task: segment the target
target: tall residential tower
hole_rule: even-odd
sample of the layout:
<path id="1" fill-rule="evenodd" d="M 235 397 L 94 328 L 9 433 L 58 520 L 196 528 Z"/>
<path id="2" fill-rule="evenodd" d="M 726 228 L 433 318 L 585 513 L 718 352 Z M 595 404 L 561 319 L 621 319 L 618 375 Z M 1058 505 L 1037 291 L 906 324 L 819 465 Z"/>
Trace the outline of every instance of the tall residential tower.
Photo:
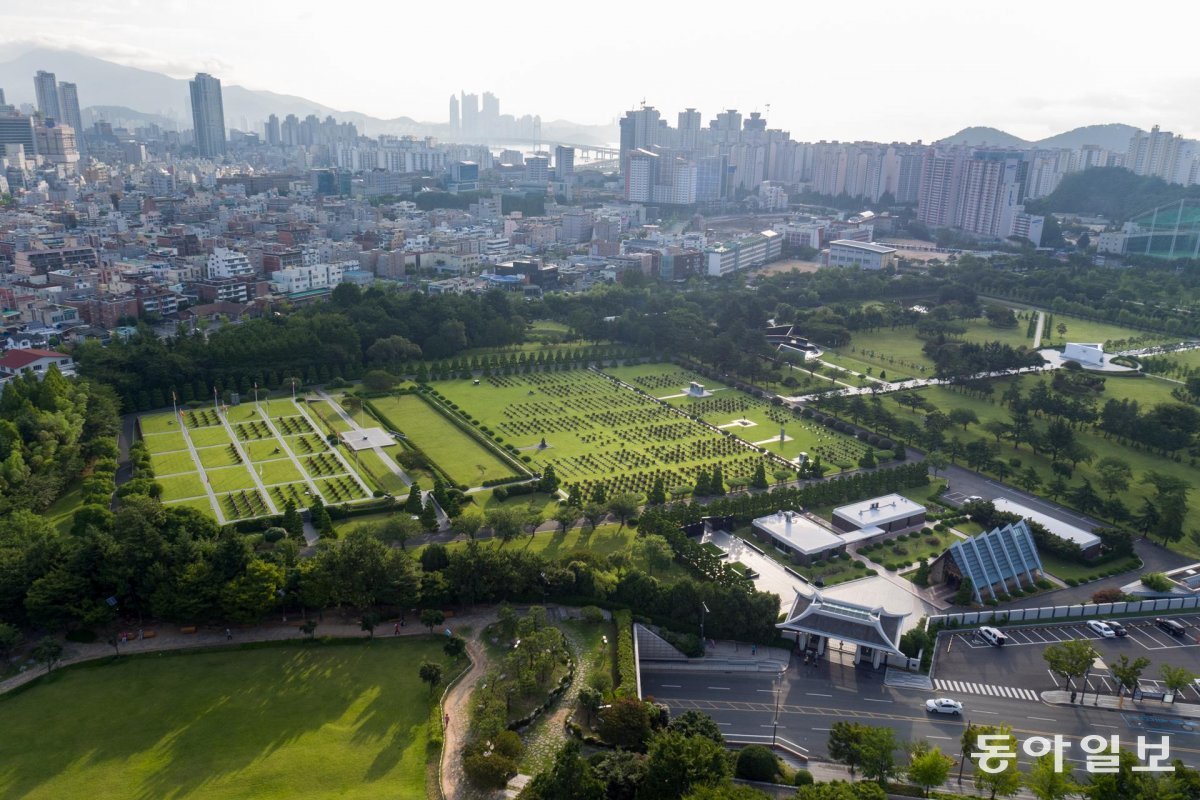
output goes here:
<path id="1" fill-rule="evenodd" d="M 193 81 L 189 82 L 196 146 L 201 157 L 215 158 L 224 155 L 226 151 L 226 131 L 224 122 L 221 81 L 205 73 L 198 73 Z"/>

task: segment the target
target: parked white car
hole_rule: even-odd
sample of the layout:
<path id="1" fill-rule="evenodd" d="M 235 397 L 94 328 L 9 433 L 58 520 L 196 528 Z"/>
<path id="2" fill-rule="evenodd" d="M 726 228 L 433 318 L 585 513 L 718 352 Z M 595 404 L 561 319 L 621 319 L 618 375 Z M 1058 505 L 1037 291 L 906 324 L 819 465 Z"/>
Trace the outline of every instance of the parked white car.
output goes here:
<path id="1" fill-rule="evenodd" d="M 949 698 L 938 698 L 926 700 L 926 712 L 933 713 L 962 715 L 963 707 L 962 703 Z"/>
<path id="2" fill-rule="evenodd" d="M 1090 630 L 1103 638 L 1115 638 L 1117 633 L 1103 621 L 1091 620 L 1087 622 L 1087 626 Z"/>

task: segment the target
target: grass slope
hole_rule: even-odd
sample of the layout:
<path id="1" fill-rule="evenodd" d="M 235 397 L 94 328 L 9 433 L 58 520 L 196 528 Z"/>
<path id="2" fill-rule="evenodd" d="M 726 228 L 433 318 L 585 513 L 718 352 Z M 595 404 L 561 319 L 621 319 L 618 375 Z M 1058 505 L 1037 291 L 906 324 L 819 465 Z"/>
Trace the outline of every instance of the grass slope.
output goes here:
<path id="1" fill-rule="evenodd" d="M 124 658 L 115 663 L 67 670 L 19 694 L 0 699 L 5 731 L 0 737 L 0 796 L 31 798 L 186 798 L 225 799 L 424 797 L 431 692 L 418 678 L 418 666 L 424 659 L 442 663 L 447 676 L 456 672 L 441 651 L 441 639 L 423 637 L 321 645 L 296 643 L 245 650 Z"/>

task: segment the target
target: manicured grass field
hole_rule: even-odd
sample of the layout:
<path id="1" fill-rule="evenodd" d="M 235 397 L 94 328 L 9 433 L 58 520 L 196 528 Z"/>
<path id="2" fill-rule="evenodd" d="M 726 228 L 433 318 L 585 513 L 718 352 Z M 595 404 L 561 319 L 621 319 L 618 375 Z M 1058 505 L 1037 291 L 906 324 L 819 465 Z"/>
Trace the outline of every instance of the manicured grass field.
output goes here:
<path id="1" fill-rule="evenodd" d="M 457 483 L 478 486 L 486 481 L 514 476 L 517 471 L 469 436 L 420 398 L 410 394 L 375 399 L 371 401 L 398 431 L 404 434 L 412 444 L 419 448 Z M 453 384 L 463 384 L 467 390 L 486 390 L 485 386 L 472 386 L 470 381 L 438 382 L 438 388 L 447 392 Z"/>
<path id="2" fill-rule="evenodd" d="M 212 515 L 212 505 L 208 498 L 205 496 L 179 500 L 164 501 L 163 505 L 169 507 L 183 507 L 192 508 L 208 515 Z"/>
<path id="3" fill-rule="evenodd" d="M 340 492 L 325 498 L 326 502 L 343 502 L 368 496 L 353 483 L 352 468 L 337 459 L 297 404 L 289 398 L 278 398 L 255 406 L 252 402 L 228 409 L 227 419 L 238 440 L 237 445 L 249 458 L 249 463 L 239 463 L 233 441 L 217 414 L 210 408 L 184 411 L 182 429 L 172 412 L 146 415 L 139 419 L 143 431 L 164 431 L 146 434 L 146 439 L 157 480 L 163 485 L 163 502 L 203 496 L 205 475 L 214 492 L 223 496 L 219 503 L 226 517 L 248 517 L 245 504 L 233 510 L 225 495 L 232 492 L 240 498 L 245 491 L 251 498 L 258 489 L 253 477 L 258 474 L 265 485 L 295 483 L 306 489 L 305 477 L 288 455 L 289 447 L 310 475 L 331 478 L 325 485 L 331 488 L 346 483 Z M 195 445 L 200 464 L 194 459 L 183 438 L 185 433 Z M 249 504 L 265 513 L 269 510 L 261 499 Z M 268 490 L 272 498 L 282 502 L 280 490 Z M 206 501 L 189 504 L 204 509 Z M 161 449 L 177 444 L 179 449 L 168 451 Z"/>
<path id="4" fill-rule="evenodd" d="M 640 365 L 627 367 L 611 368 L 605 372 L 660 396 L 670 404 L 734 434 L 744 440 L 790 460 L 795 459 L 803 452 L 812 457 L 820 456 L 823 462 L 831 467 L 827 475 L 834 474 L 842 469 L 855 467 L 867 448 L 858 441 L 807 420 L 795 418 L 787 409 L 774 406 L 768 401 L 705 379 L 701 376 L 682 369 L 664 371 L 663 365 Z M 686 387 L 692 381 L 703 383 L 714 394 L 708 398 L 675 397 L 680 391 L 661 387 L 675 385 Z M 780 440 L 781 427 L 786 439 Z"/>
<path id="5" fill-rule="evenodd" d="M 427 660 L 442 664 L 447 679 L 462 669 L 443 654 L 441 637 L 407 637 L 335 643 L 290 643 L 252 649 L 121 658 L 118 662 L 64 670 L 26 691 L 0 699 L 5 732 L 0 737 L 0 797 L 120 800 L 131 797 L 219 800 L 234 799 L 425 797 L 427 772 L 430 706 L 436 697 L 418 677 L 418 665 Z"/>
<path id="6" fill-rule="evenodd" d="M 1179 337 L 1171 337 L 1166 335 L 1137 330 L 1107 323 L 1081 319 L 1054 312 L 1047 312 L 1047 323 L 1043 332 L 1043 347 L 1061 346 L 1068 342 L 1104 343 L 1117 346 L 1106 346 L 1106 350 L 1116 350 L 1131 349 L 1166 342 L 1177 341 Z M 1060 323 L 1067 325 L 1066 335 L 1060 334 L 1057 329 Z"/>
<path id="7" fill-rule="evenodd" d="M 192 472 L 196 470 L 195 462 L 189 450 L 182 450 L 166 453 L 151 453 L 151 464 L 157 476 L 166 476 L 179 473 Z"/>
<path id="8" fill-rule="evenodd" d="M 191 472 L 163 477 L 156 477 L 156 481 L 162 486 L 164 498 L 186 498 L 204 496 L 205 492 L 202 478 L 198 472 Z"/>
<path id="9" fill-rule="evenodd" d="M 440 381 L 435 387 L 496 435 L 501 443 L 511 443 L 540 470 L 550 463 L 563 485 L 577 483 L 586 495 L 596 481 L 603 481 L 610 491 L 649 492 L 656 475 L 662 477 L 666 487 L 692 486 L 699 471 L 721 463 L 725 478 L 750 475 L 761 456 L 735 438 L 724 436 L 667 409 L 650 397 L 634 391 L 590 370 L 577 370 L 486 378 L 477 386 L 470 380 Z M 669 373 L 677 369 L 671 365 L 659 365 L 656 370 Z M 670 393 L 671 385 L 653 387 L 656 393 Z"/>
<path id="10" fill-rule="evenodd" d="M 385 492 L 398 496 L 406 495 L 408 490 L 400 477 L 395 474 L 373 450 L 364 450 L 357 453 L 360 464 L 360 473 L 372 483 Z M 394 459 L 400 450 L 400 446 L 396 445 L 386 449 L 387 454 Z M 426 477 L 426 486 L 432 486 L 431 480 L 426 476 L 410 474 L 410 478 L 417 478 Z"/>

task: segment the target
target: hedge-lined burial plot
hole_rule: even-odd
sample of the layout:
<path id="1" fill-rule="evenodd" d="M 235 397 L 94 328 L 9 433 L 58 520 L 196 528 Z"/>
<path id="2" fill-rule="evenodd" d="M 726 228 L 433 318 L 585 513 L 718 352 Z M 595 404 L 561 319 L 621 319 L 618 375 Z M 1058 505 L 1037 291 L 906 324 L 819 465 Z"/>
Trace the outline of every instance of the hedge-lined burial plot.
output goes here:
<path id="1" fill-rule="evenodd" d="M 605 372 L 664 400 L 671 405 L 732 433 L 744 440 L 790 460 L 796 459 L 800 453 L 807 453 L 811 459 L 819 456 L 828 469 L 826 476 L 841 470 L 855 468 L 868 447 L 855 439 L 803 418 L 794 416 L 790 410 L 681 368 L 659 363 L 606 369 Z M 678 396 L 692 382 L 702 383 L 713 395 L 705 398 Z M 785 439 L 779 440 L 782 427 Z"/>
<path id="2" fill-rule="evenodd" d="M 718 432 L 665 407 L 651 396 L 641 394 L 589 369 L 568 371 L 484 378 L 478 385 L 469 380 L 440 381 L 431 385 L 473 418 L 502 445 L 512 445 L 521 457 L 530 457 L 530 466 L 539 471 L 551 463 L 562 484 L 579 483 L 586 493 L 596 482 L 604 482 L 609 494 L 628 490 L 645 495 L 660 476 L 666 488 L 693 486 L 698 472 L 720 464 L 726 479 L 751 476 L 762 456 L 734 436 Z M 439 451 L 433 448 L 430 454 L 437 460 Z"/>
<path id="3" fill-rule="evenodd" d="M 226 520 L 263 515 L 272 511 L 255 479 L 256 475 L 278 509 L 286 499 L 294 499 L 299 506 L 311 506 L 308 479 L 319 479 L 327 503 L 342 503 L 366 498 L 366 493 L 353 477 L 353 456 L 340 461 L 297 404 L 286 398 L 228 409 L 228 430 L 212 409 L 186 410 L 179 419 L 171 412 L 146 415 L 138 419 L 159 483 L 163 486 L 163 502 L 199 508 L 216 515 L 205 488 L 206 479 Z M 194 458 L 182 431 L 186 432 L 197 452 Z M 300 461 L 299 469 L 288 450 Z"/>
<path id="4" fill-rule="evenodd" d="M 411 444 L 418 448 L 456 483 L 477 486 L 489 481 L 515 476 L 517 471 L 416 395 L 406 394 L 397 396 L 374 399 L 370 401 L 385 419 L 381 421 L 385 426 L 401 432 Z M 460 382 L 437 382 L 438 388 Z M 469 386 L 471 381 L 460 381 Z"/>

